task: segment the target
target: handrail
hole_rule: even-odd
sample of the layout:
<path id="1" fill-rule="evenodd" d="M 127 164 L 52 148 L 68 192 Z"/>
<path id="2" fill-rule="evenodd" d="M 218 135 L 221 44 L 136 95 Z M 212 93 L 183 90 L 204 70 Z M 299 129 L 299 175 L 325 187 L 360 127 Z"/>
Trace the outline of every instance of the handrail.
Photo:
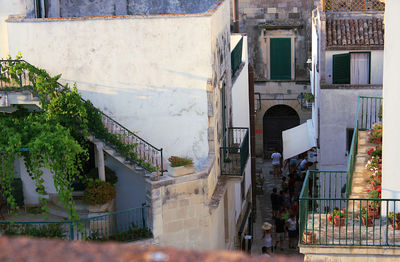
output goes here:
<path id="1" fill-rule="evenodd" d="M 38 229 L 44 231 L 46 226 L 54 226 L 52 233 L 56 232 L 58 236 L 46 236 L 49 237 L 61 237 L 70 240 L 105 240 L 107 239 L 123 241 L 131 241 L 138 240 L 131 236 L 138 233 L 132 233 L 137 227 L 142 234 L 144 228 L 147 236 L 140 236 L 143 237 L 149 237 L 151 234 L 147 219 L 148 218 L 149 206 L 143 205 L 140 207 L 127 209 L 109 213 L 102 215 L 76 220 L 50 221 L 0 221 L 0 232 L 3 230 L 10 231 L 14 230 L 16 234 L 28 235 L 32 234 L 32 229 Z M 120 235 L 124 235 L 122 239 Z M 46 237 L 45 235 L 40 237 Z M 38 231 L 33 232 L 38 233 Z"/>
<path id="2" fill-rule="evenodd" d="M 351 245 L 369 245 L 368 238 L 366 243 L 360 233 L 364 232 L 361 225 L 361 215 L 367 212 L 362 208 L 386 203 L 388 207 L 396 204 L 400 199 L 392 199 L 350 198 L 352 187 L 353 174 L 355 166 L 355 160 L 357 153 L 359 130 L 364 130 L 371 129 L 374 123 L 381 121 L 382 101 L 382 97 L 376 97 L 358 96 L 356 114 L 354 124 L 354 130 L 346 170 L 342 171 L 330 171 L 308 170 L 303 184 L 299 199 L 300 205 L 300 228 L 299 233 L 300 239 L 300 243 L 305 244 L 330 245 L 339 244 L 347 244 L 348 223 L 352 223 L 353 232 L 355 224 L 360 234 L 355 244 L 354 231 L 352 238 Z M 343 243 L 343 237 L 335 235 L 336 228 L 329 229 L 327 225 L 330 212 L 326 210 L 333 207 L 339 208 L 349 207 L 353 210 L 346 210 L 345 237 L 345 243 Z M 389 224 L 389 221 L 380 219 L 379 230 L 380 245 L 392 245 L 387 242 L 382 244 L 381 227 L 382 223 Z M 321 238 L 321 232 L 325 232 L 325 239 Z M 312 223 L 312 230 L 308 230 L 308 225 Z M 319 238 L 315 237 L 315 232 L 320 233 Z M 378 219 L 378 215 L 373 215 L 372 219 Z M 347 217 L 347 213 L 351 213 L 352 217 Z M 344 181 L 346 188 L 345 192 L 343 190 Z M 388 208 L 386 212 L 386 217 L 389 215 Z M 341 232 L 339 224 L 338 232 Z M 373 236 L 377 236 L 374 230 Z M 342 193 L 346 193 L 344 198 Z M 368 219 L 368 213 L 365 218 Z M 311 220 L 308 219 L 311 214 Z M 399 228 L 400 226 L 400 217 L 399 219 Z M 338 243 L 334 241 L 338 239 Z M 331 243 L 327 243 L 328 239 Z M 372 245 L 376 245 L 374 241 Z"/>
<path id="3" fill-rule="evenodd" d="M 109 124 L 109 127 L 106 126 L 107 129 L 111 129 L 111 134 L 114 130 L 115 133 L 119 134 L 123 133 L 125 135 L 132 136 L 124 139 L 124 143 L 136 143 L 138 146 L 135 147 L 135 152 L 148 163 L 153 166 L 159 167 L 162 176 L 164 171 L 163 160 L 163 149 L 156 147 L 131 131 L 96 107 L 96 109 L 102 115 L 103 123 L 105 125 Z M 6 62 L 7 63 L 20 63 L 22 62 L 33 67 L 35 67 L 31 64 L 24 60 L 0 60 L 0 74 L 2 73 L 2 69 L 1 65 Z M 21 74 L 19 76 L 20 80 L 18 84 L 20 88 L 29 85 L 23 85 L 23 79 L 25 84 L 28 83 L 29 79 L 30 78 L 26 79 L 26 72 L 24 72 L 24 80 Z M 132 159 L 128 159 L 143 168 L 149 171 L 152 171 L 145 165 L 139 161 Z M 6 81 L 0 78 L 0 90 L 6 87 Z M 61 84 L 62 83 L 57 82 L 58 85 L 64 89 L 69 90 L 66 86 Z M 160 156 L 158 157 L 154 156 L 151 152 L 159 152 Z M 81 97 L 81 101 L 85 103 L 89 101 L 82 98 Z M 110 145 L 112 147 L 117 150 L 116 146 Z M 12 80 L 10 76 L 8 76 L 10 80 Z M 11 86 L 7 86 L 8 87 L 13 87 Z"/>

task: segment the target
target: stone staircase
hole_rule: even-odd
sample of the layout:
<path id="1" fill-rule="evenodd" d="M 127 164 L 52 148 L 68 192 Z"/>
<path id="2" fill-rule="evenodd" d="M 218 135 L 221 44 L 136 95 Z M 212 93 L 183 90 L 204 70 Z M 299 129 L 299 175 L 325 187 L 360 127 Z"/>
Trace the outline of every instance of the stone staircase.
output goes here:
<path id="1" fill-rule="evenodd" d="M 371 174 L 365 167 L 370 157 L 367 151 L 376 146 L 373 144 L 368 142 L 368 131 L 358 131 L 358 149 L 355 164 L 352 183 L 352 190 L 351 195 L 348 197 L 354 199 L 359 199 L 368 198 L 368 194 L 366 191 L 369 187 L 368 180 Z M 350 212 L 355 211 L 355 213 L 358 213 L 360 209 L 360 201 L 351 201 L 348 205 L 348 211 Z M 362 207 L 365 207 L 366 201 L 362 201 Z"/>
<path id="2" fill-rule="evenodd" d="M 67 219 L 68 217 L 68 213 L 59 199 L 59 195 L 57 194 L 49 194 L 49 198 L 47 206 L 49 210 L 49 214 L 63 218 Z M 84 202 L 83 199 L 83 192 L 79 191 L 77 192 L 73 192 L 73 197 L 75 205 L 76 210 L 78 215 L 81 219 L 88 218 L 89 212 L 89 205 Z"/>

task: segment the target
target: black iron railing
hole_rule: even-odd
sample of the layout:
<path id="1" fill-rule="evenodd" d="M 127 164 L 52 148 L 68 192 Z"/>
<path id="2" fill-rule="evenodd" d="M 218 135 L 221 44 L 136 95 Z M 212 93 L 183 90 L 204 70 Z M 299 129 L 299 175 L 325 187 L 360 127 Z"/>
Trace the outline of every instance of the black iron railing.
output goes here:
<path id="1" fill-rule="evenodd" d="M 228 128 L 225 138 L 226 146 L 220 148 L 220 154 L 221 176 L 242 176 L 244 172 L 249 156 L 249 128 L 235 128 Z"/>
<path id="2" fill-rule="evenodd" d="M 163 175 L 164 168 L 163 163 L 163 148 L 157 148 L 148 142 L 132 132 L 122 125 L 100 110 L 97 109 L 100 114 L 104 125 L 110 134 L 119 136 L 125 144 L 135 145 L 134 150 L 138 158 L 129 158 L 126 160 L 151 172 L 155 170 L 159 171 Z M 35 78 L 30 77 L 31 72 L 26 69 L 19 69 L 14 72 L 10 72 L 9 67 L 19 63 L 23 63 L 34 67 L 24 60 L 0 60 L 0 90 L 32 90 L 34 83 L 30 80 Z M 94 136 L 100 139 L 113 149 L 118 151 L 118 148 L 113 144 L 106 140 L 94 131 Z M 59 83 L 57 83 L 61 88 L 65 89 L 66 87 Z M 85 99 L 80 99 L 86 103 Z"/>

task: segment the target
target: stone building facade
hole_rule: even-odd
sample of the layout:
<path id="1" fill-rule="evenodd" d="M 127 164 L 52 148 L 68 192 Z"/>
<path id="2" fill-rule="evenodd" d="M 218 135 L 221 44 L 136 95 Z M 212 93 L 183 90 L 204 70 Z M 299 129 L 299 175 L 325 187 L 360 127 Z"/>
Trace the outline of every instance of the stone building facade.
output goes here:
<path id="1" fill-rule="evenodd" d="M 247 33 L 249 40 L 249 63 L 253 64 L 255 79 L 256 123 L 256 155 L 267 157 L 274 148 L 282 149 L 282 140 L 281 131 L 296 126 L 311 118 L 311 105 L 305 103 L 303 98 L 304 94 L 310 92 L 310 79 L 307 61 L 311 54 L 311 15 L 317 1 L 311 0 L 301 0 L 297 1 L 287 0 L 245 0 L 239 2 L 239 15 L 240 31 Z"/>

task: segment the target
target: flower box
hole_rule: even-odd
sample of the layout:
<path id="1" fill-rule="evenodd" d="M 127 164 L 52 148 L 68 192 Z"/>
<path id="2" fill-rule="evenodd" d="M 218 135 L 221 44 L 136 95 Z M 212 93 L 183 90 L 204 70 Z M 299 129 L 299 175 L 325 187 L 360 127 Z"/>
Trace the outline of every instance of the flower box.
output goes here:
<path id="1" fill-rule="evenodd" d="M 194 166 L 181 166 L 177 167 L 169 167 L 168 170 L 169 175 L 173 177 L 178 177 L 194 173 Z"/>

